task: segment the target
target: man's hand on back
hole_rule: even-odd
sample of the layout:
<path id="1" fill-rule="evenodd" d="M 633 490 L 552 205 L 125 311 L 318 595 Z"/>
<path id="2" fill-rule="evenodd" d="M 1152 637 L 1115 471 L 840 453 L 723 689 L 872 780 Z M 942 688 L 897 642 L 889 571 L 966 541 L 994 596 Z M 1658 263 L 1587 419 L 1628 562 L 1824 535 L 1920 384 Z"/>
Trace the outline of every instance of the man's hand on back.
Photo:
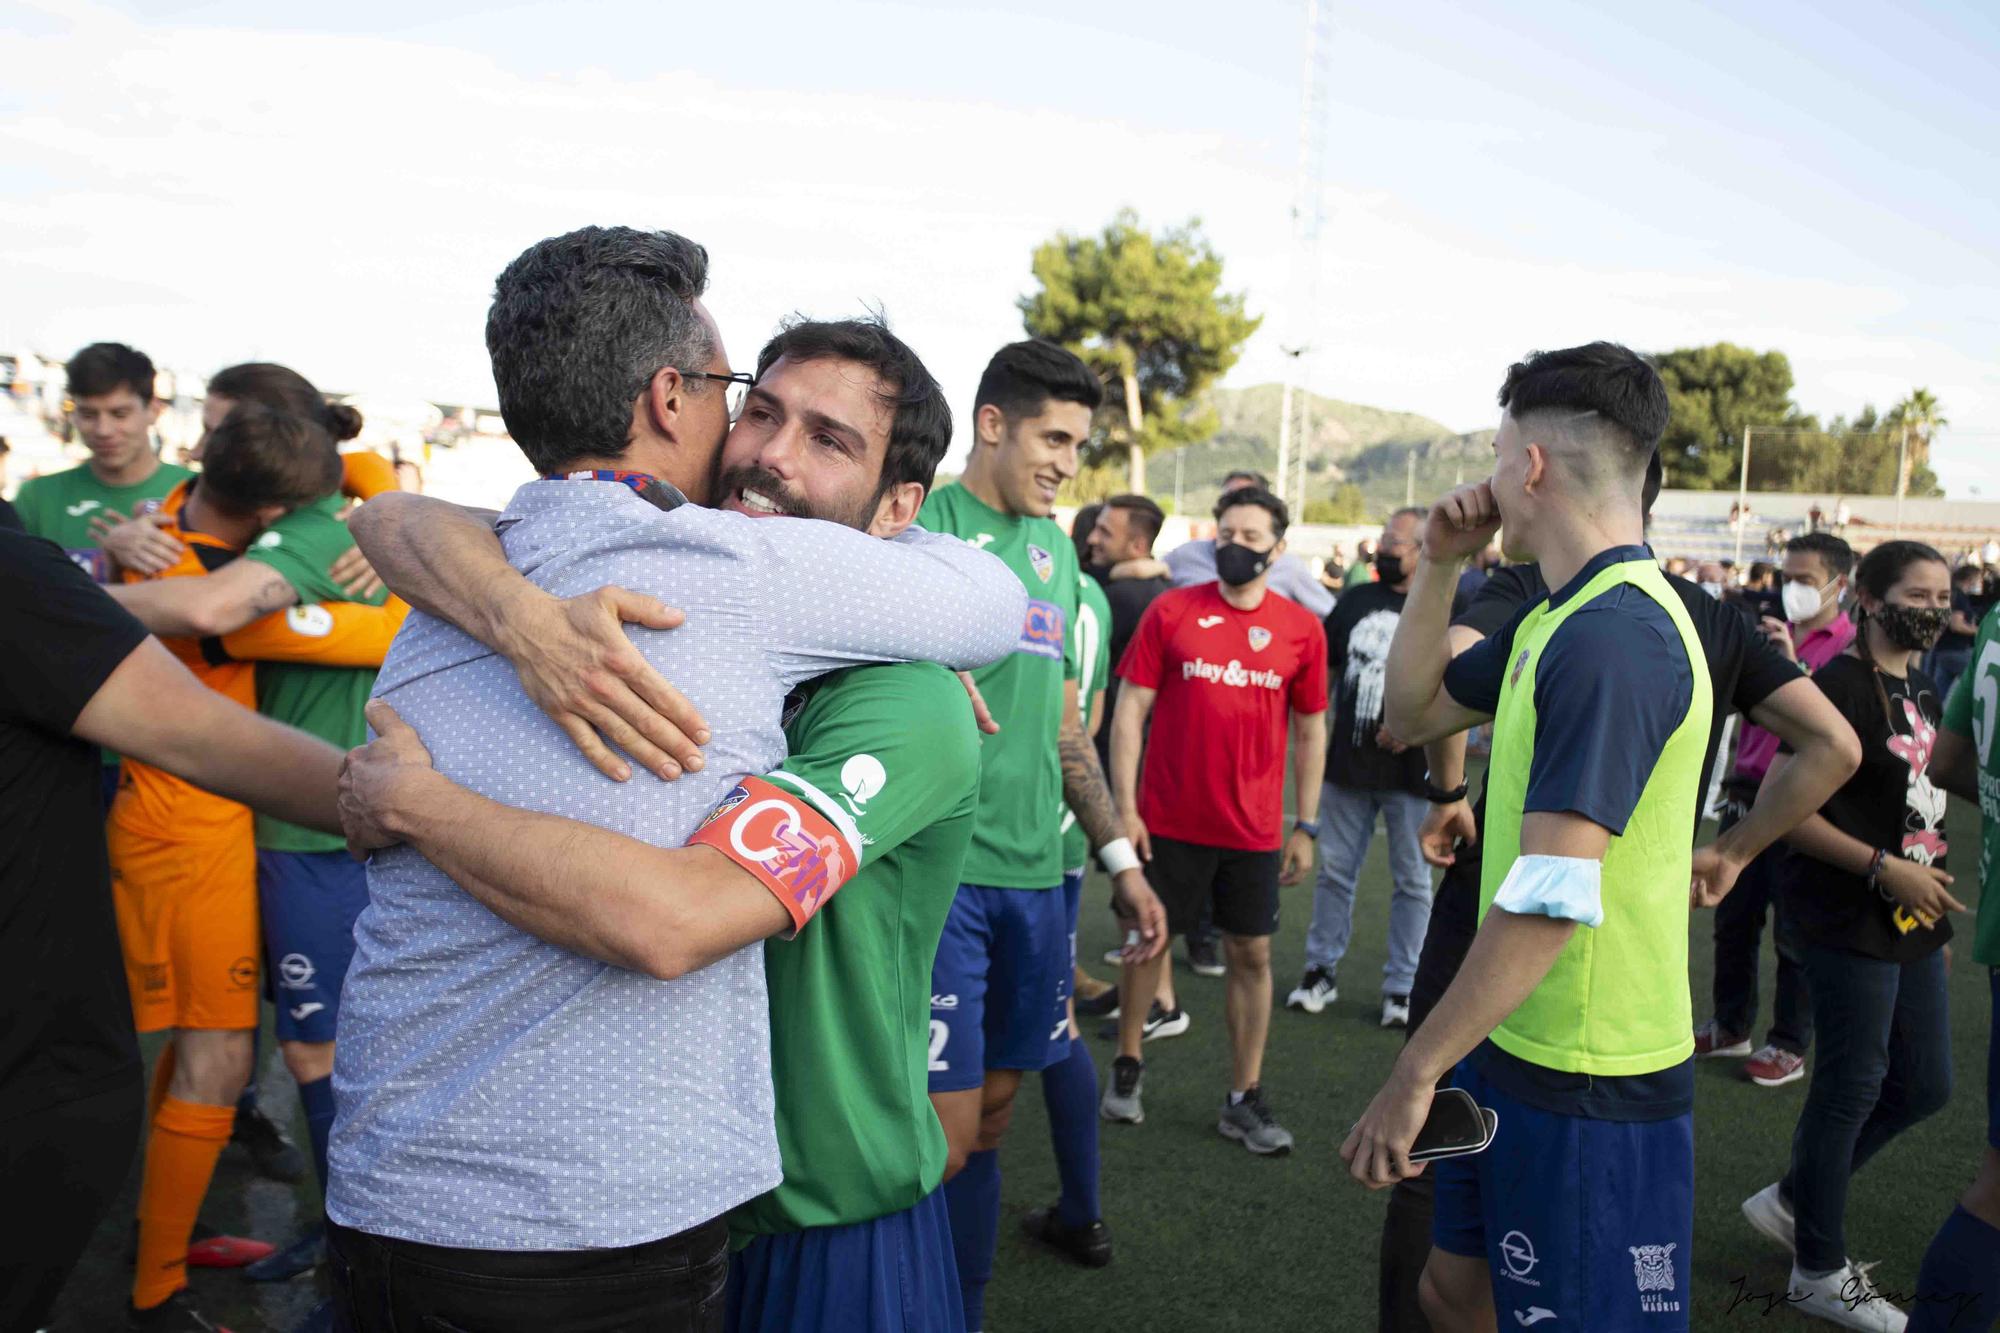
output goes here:
<path id="1" fill-rule="evenodd" d="M 378 699 L 366 705 L 365 715 L 377 738 L 351 751 L 341 765 L 339 784 L 339 811 L 350 854 L 363 861 L 369 852 L 402 842 L 401 832 L 394 826 L 395 815 L 406 806 L 410 783 L 434 772 L 431 757 L 417 732 L 400 718 L 388 704 Z"/>
<path id="2" fill-rule="evenodd" d="M 687 698 L 655 670 L 624 631 L 626 621 L 665 631 L 683 624 L 683 613 L 643 594 L 609 586 L 562 601 L 532 588 L 496 611 L 498 647 L 515 667 L 527 695 L 563 729 L 597 769 L 618 781 L 628 780 L 632 769 L 605 744 L 616 745 L 649 771 L 668 781 L 704 766 L 698 747 L 710 740 L 707 725 Z"/>
<path id="3" fill-rule="evenodd" d="M 329 571 L 331 579 L 342 588 L 353 601 L 369 601 L 384 588 L 383 582 L 358 545 L 351 547 L 335 560 Z"/>
<path id="4" fill-rule="evenodd" d="M 123 569 L 149 576 L 161 574 L 180 560 L 183 548 L 181 541 L 160 529 L 172 521 L 171 516 L 157 512 L 130 519 L 116 510 L 107 510 L 90 521 L 89 532 Z"/>

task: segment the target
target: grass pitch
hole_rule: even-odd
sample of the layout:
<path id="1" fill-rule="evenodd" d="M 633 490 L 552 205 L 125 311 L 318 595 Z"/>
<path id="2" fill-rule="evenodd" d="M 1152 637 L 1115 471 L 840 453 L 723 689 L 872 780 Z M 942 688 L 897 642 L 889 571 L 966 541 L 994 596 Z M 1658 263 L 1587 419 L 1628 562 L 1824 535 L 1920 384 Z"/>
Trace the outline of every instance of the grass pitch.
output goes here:
<path id="1" fill-rule="evenodd" d="M 1355 1187 L 1336 1156 L 1341 1137 L 1383 1080 L 1402 1038 L 1377 1026 L 1390 885 L 1379 835 L 1361 880 L 1352 951 L 1340 969 L 1341 1001 L 1319 1017 L 1274 1013 L 1264 1083 L 1277 1114 L 1299 1141 L 1289 1158 L 1262 1160 L 1216 1134 L 1214 1119 L 1228 1082 L 1222 982 L 1174 970 L 1191 1032 L 1149 1045 L 1144 1126 L 1102 1126 L 1103 1206 L 1116 1243 L 1116 1260 L 1107 1270 L 1082 1271 L 1021 1238 L 1020 1216 L 1054 1199 L 1057 1187 L 1038 1079 L 1026 1079 L 1004 1155 L 1003 1222 L 986 1326 L 993 1333 L 1123 1330 L 1362 1333 L 1375 1327 L 1377 1256 L 1385 1197 Z M 1748 1291 L 1783 1290 L 1789 1261 L 1741 1219 L 1739 1201 L 1782 1174 L 1806 1082 L 1768 1091 L 1739 1078 L 1735 1060 L 1705 1061 L 1697 1068 L 1697 1213 L 1692 1269 L 1694 1329 L 1822 1326 L 1781 1310 L 1764 1326 L 1755 1306 L 1729 1310 L 1740 1278 Z M 1986 970 L 1971 963 L 1968 917 L 1950 979 L 1957 1089 L 1949 1108 L 1893 1144 L 1854 1182 L 1848 1220 L 1850 1247 L 1886 1289 L 1911 1289 L 1925 1246 L 1972 1175 L 1984 1140 L 1984 1075 L 1990 1008 Z M 136 1173 L 59 1304 L 58 1333 L 102 1333 L 123 1327 Z M 225 1230 L 282 1240 L 318 1210 L 317 1190 L 254 1180 L 237 1149 L 226 1151 L 203 1220 Z M 193 1284 L 207 1310 L 239 1333 L 285 1333 L 314 1303 L 314 1279 L 257 1287 L 234 1273 L 198 1271 Z M 1307 883 L 1287 890 L 1273 957 L 1279 1004 L 1299 976 L 1312 892 Z M 1101 876 L 1087 885 L 1079 950 L 1096 976 L 1111 973 L 1097 958 L 1116 942 Z M 1961 899 L 1972 901 L 1979 832 L 1976 810 L 1953 800 L 1949 824 Z M 1712 916 L 1697 914 L 1690 938 L 1696 1019 L 1707 1017 Z M 296 1116 L 296 1100 L 266 1032 L 263 1104 L 275 1114 Z M 1768 1018 L 1772 960 L 1767 931 L 1758 1039 Z M 1104 1078 L 1114 1047 L 1085 1031 Z"/>

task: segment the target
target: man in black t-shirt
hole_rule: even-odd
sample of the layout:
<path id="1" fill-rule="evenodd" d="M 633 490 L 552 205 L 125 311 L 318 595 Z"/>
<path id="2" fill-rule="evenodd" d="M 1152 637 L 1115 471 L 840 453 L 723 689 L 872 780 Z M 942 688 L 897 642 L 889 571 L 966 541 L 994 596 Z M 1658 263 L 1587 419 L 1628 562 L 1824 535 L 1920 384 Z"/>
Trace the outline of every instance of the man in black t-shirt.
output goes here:
<path id="1" fill-rule="evenodd" d="M 125 1179 L 139 1132 L 142 1070 L 114 917 L 100 796 L 102 743 L 235 799 L 250 800 L 283 818 L 337 833 L 336 782 L 342 754 L 329 745 L 261 717 L 206 688 L 51 542 L 0 529 L 0 714 L 0 1176 L 11 1200 L 34 1200 L 34 1208 L 0 1208 L 0 1329 L 39 1328 L 105 1207 Z"/>
<path id="2" fill-rule="evenodd" d="M 1398 743 L 1384 727 L 1384 693 L 1387 658 L 1417 561 L 1419 537 L 1427 510 L 1408 508 L 1396 511 L 1386 523 L 1374 557 L 1378 579 L 1347 589 L 1326 619 L 1332 701 L 1327 765 L 1319 801 L 1320 864 L 1302 982 L 1287 998 L 1287 1008 L 1317 1015 L 1337 999 L 1336 970 L 1349 944 L 1355 889 L 1379 813 L 1387 830 L 1393 886 L 1388 957 L 1382 991 L 1382 1026 L 1401 1027 L 1409 1021 L 1409 997 L 1431 908 L 1431 878 L 1418 846 L 1418 831 L 1425 812 L 1425 764 L 1422 751 Z M 1302 811 L 1311 809 L 1307 794 L 1299 794 Z"/>
<path id="3" fill-rule="evenodd" d="M 1710 735 L 1699 790 L 1707 790 L 1722 728 L 1733 711 L 1742 711 L 1813 758 L 1815 772 L 1829 793 L 1851 769 L 1859 748 L 1849 727 L 1796 664 L 1781 656 L 1740 614 L 1685 578 L 1667 575 L 1702 641 L 1714 696 Z M 1426 860 L 1447 868 L 1436 892 L 1412 992 L 1409 1031 L 1413 1034 L 1456 976 L 1478 928 L 1484 795 L 1475 806 L 1464 800 L 1465 735 L 1461 733 L 1426 747 L 1433 798 L 1457 795 L 1457 800 L 1434 800 L 1419 837 Z M 1380 1250 L 1378 1327 L 1396 1333 L 1429 1333 L 1418 1302 L 1417 1283 L 1431 1246 L 1432 1185 L 1429 1173 L 1400 1180 L 1391 1191 Z M 1537 565 L 1498 568 L 1449 630 L 1454 655 L 1499 632 L 1519 609 L 1550 594 Z M 1786 795 L 1802 817 L 1818 807 L 1808 783 Z M 1643 496 L 1648 514 L 1659 487 L 1657 456 Z"/>
<path id="4" fill-rule="evenodd" d="M 1142 570 L 1157 566 L 1152 559 L 1153 546 L 1164 523 L 1164 513 L 1158 504 L 1144 495 L 1124 494 L 1105 500 L 1086 539 L 1084 571 L 1102 585 L 1111 613 L 1109 648 L 1112 673 L 1106 684 L 1105 717 L 1114 716 L 1120 680 L 1115 670 L 1148 605 L 1174 585 L 1164 573 L 1120 578 L 1118 571 L 1140 561 Z M 1101 727 L 1095 737 L 1101 760 L 1108 769 L 1110 726 Z"/>

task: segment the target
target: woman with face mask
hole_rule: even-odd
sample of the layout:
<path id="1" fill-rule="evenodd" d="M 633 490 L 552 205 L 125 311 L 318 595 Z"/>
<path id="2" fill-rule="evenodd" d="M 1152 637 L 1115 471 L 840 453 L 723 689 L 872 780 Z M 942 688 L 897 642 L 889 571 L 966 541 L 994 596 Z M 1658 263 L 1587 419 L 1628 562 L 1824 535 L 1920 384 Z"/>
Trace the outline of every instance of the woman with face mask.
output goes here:
<path id="1" fill-rule="evenodd" d="M 1785 911 L 1797 929 L 1821 1049 L 1798 1125 L 1788 1175 L 1742 1205 L 1752 1225 L 1795 1252 L 1791 1289 L 1798 1309 L 1852 1329 L 1902 1330 L 1906 1316 L 1874 1292 L 1845 1249 L 1844 1215 L 1850 1175 L 1898 1135 L 1942 1107 L 1949 1095 L 1951 1072 L 1943 947 L 1953 933 L 1947 913 L 1965 909 L 1949 892 L 1944 824 L 1946 797 L 1927 774 L 1943 703 L 1918 664 L 1943 631 L 1950 609 L 1949 570 L 1939 553 L 1922 543 L 1894 540 L 1872 550 L 1855 568 L 1855 642 L 1813 675 L 1862 742 L 1863 760 L 1853 777 L 1788 839 L 1797 852 L 1777 872 Z M 1789 761 L 1782 746 L 1769 777 Z"/>

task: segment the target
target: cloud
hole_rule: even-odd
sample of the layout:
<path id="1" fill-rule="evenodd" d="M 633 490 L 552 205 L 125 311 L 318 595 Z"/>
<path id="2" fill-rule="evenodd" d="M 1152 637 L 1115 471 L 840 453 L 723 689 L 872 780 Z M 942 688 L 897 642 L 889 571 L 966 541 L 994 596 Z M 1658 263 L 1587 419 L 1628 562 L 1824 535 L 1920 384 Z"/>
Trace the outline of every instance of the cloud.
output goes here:
<path id="1" fill-rule="evenodd" d="M 986 356 L 1021 332 L 1013 301 L 1027 288 L 1030 249 L 1058 228 L 1091 229 L 1128 203 L 1159 224 L 1199 214 L 1254 311 L 1270 316 L 1231 382 L 1278 378 L 1291 282 L 1289 125 L 1261 141 L 983 101 L 760 88 L 751 45 L 705 73 L 527 75 L 492 55 L 391 38 L 144 25 L 103 9 L 53 4 L 9 34 L 10 86 L 0 106 L 8 163 L 0 171 L 0 280 L 9 293 L 0 342 L 60 352 L 98 337 L 131 340 L 172 364 L 203 371 L 252 356 L 290 361 L 329 388 L 492 401 L 480 329 L 493 275 L 530 240 L 591 221 L 674 228 L 705 242 L 714 256 L 712 305 L 740 364 L 790 311 L 839 316 L 880 303 L 964 409 Z M 2000 387 L 1990 366 L 1954 346 L 1870 328 L 1910 299 L 1876 287 L 1727 270 L 1628 265 L 1550 262 L 1513 243 L 1527 200 L 1468 200 L 1458 216 L 1418 211 L 1383 189 L 1329 192 L 1310 379 L 1322 393 L 1430 414 L 1461 430 L 1487 424 L 1503 367 L 1527 349 L 1610 335 L 1646 348 L 1730 338 L 1791 353 L 1806 407 L 1827 414 L 1893 398 L 1910 379 L 1930 383 L 1961 426 L 2000 426 Z"/>

